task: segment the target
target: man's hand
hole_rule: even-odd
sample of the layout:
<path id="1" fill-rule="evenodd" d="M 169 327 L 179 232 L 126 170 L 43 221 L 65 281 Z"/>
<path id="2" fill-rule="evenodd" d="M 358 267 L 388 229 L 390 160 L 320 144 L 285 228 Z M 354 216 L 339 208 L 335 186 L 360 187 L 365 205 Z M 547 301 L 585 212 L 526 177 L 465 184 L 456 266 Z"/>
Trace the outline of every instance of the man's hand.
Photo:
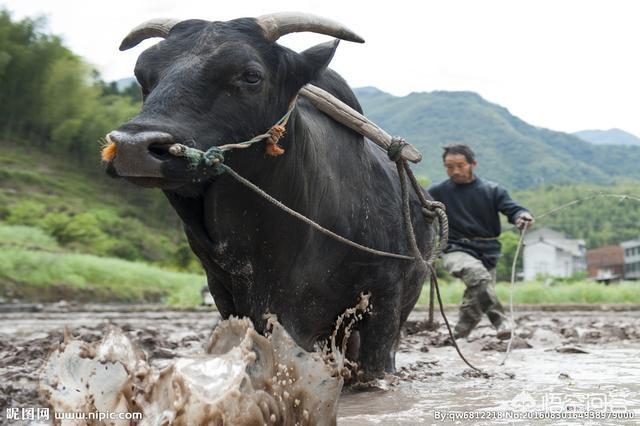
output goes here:
<path id="1" fill-rule="evenodd" d="M 530 213 L 526 212 L 523 212 L 523 213 L 519 215 L 515 222 L 517 228 L 521 230 L 529 228 L 533 225 L 535 221 L 533 217 Z"/>

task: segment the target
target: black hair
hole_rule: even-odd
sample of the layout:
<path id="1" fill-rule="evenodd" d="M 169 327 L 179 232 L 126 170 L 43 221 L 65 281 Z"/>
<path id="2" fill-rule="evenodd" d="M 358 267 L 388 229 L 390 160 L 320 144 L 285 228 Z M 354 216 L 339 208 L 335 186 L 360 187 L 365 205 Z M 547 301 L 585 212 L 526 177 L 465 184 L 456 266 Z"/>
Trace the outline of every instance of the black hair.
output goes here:
<path id="1" fill-rule="evenodd" d="M 468 145 L 457 143 L 449 144 L 442 147 L 444 151 L 442 156 L 443 162 L 447 155 L 464 155 L 468 163 L 472 163 L 475 159 L 475 154 Z"/>

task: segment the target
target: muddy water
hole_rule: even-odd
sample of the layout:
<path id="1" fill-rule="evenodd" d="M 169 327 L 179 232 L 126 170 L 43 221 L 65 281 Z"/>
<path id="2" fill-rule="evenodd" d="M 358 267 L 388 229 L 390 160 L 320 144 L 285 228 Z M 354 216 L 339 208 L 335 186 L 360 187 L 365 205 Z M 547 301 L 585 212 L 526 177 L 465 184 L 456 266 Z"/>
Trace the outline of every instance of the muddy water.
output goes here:
<path id="1" fill-rule="evenodd" d="M 432 332 L 422 330 L 419 323 L 425 314 L 413 314 L 403 336 L 397 358 L 399 373 L 363 390 L 346 390 L 341 398 L 338 419 L 339 425 L 394 425 L 470 423 L 477 424 L 637 424 L 640 420 L 640 310 L 619 312 L 548 312 L 534 311 L 517 314 L 518 335 L 505 366 L 501 366 L 506 345 L 498 342 L 488 324 L 483 323 L 465 340 L 459 340 L 460 347 L 471 363 L 482 369 L 483 373 L 475 373 L 460 360 L 452 347 L 447 345 L 444 326 Z M 203 310 L 185 312 L 129 307 L 86 306 L 78 311 L 78 307 L 50 306 L 39 312 L 0 313 L 0 421 L 5 422 L 5 408 L 44 407 L 36 389 L 39 369 L 51 350 L 61 339 L 65 326 L 85 341 L 97 341 L 110 323 L 120 326 L 138 342 L 159 367 L 176 356 L 199 353 L 218 320 L 216 313 Z M 606 419 L 549 419 L 541 420 L 502 418 L 506 415 L 532 416 L 536 412 L 567 411 L 567 406 L 577 412 L 591 411 L 593 416 L 612 411 L 636 414 L 634 420 Z M 474 415 L 485 418 L 480 420 L 439 420 L 443 416 L 455 416 Z M 455 312 L 450 312 L 451 321 L 455 321 Z"/>
<path id="2" fill-rule="evenodd" d="M 525 417 L 539 411 L 566 411 L 567 406 L 574 407 L 574 411 L 606 412 L 614 410 L 635 413 L 635 420 L 625 420 L 631 424 L 640 424 L 640 312 L 611 313 L 593 312 L 532 312 L 518 316 L 518 335 L 505 365 L 501 366 L 505 356 L 506 345 L 499 343 L 489 325 L 484 323 L 467 339 L 458 341 L 461 350 L 470 362 L 483 370 L 482 374 L 474 372 L 461 361 L 451 346 L 444 346 L 444 327 L 435 332 L 409 330 L 401 344 L 397 362 L 400 369 L 399 379 L 384 390 L 365 392 L 346 392 L 341 400 L 339 423 L 345 425 L 392 424 L 399 425 L 454 423 L 455 417 L 439 420 L 444 416 L 464 416 L 471 412 L 483 418 L 476 420 L 459 420 L 463 423 L 486 424 L 620 424 L 621 419 L 551 419 L 533 420 Z"/>

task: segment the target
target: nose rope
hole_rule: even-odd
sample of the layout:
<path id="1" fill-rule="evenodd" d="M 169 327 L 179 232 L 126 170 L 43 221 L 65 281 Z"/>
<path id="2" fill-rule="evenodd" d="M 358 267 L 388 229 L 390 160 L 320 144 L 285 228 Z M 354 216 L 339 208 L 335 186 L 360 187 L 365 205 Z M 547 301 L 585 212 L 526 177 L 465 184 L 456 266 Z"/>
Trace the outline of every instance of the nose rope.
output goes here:
<path id="1" fill-rule="evenodd" d="M 236 149 L 246 149 L 261 141 L 266 140 L 265 154 L 272 156 L 277 156 L 281 155 L 286 151 L 277 143 L 284 135 L 286 131 L 286 125 L 296 105 L 297 95 L 289 104 L 287 112 L 266 132 L 246 141 L 218 146 L 214 146 L 205 151 L 194 148 L 188 147 L 182 144 L 174 144 L 169 148 L 169 152 L 175 156 L 185 157 L 188 161 L 191 168 L 195 168 L 201 165 L 214 169 L 215 174 L 223 174 L 226 168 L 220 167 L 224 161 L 224 156 L 226 152 Z"/>
<path id="2" fill-rule="evenodd" d="M 265 154 L 272 156 L 277 156 L 281 155 L 286 151 L 277 143 L 284 135 L 286 131 L 286 125 L 296 104 L 297 94 L 290 103 L 287 112 L 266 132 L 246 141 L 218 146 L 214 146 L 204 151 L 181 144 L 174 144 L 168 149 L 171 155 L 185 157 L 188 161 L 191 168 L 197 168 L 200 164 L 214 169 L 214 174 L 220 174 L 224 172 L 223 168 L 218 167 L 224 160 L 224 152 L 236 149 L 244 149 L 249 147 L 256 143 L 266 140 Z M 117 153 L 117 145 L 108 134 L 105 138 L 105 143 L 101 149 L 101 159 L 105 162 L 109 162 L 113 160 Z"/>

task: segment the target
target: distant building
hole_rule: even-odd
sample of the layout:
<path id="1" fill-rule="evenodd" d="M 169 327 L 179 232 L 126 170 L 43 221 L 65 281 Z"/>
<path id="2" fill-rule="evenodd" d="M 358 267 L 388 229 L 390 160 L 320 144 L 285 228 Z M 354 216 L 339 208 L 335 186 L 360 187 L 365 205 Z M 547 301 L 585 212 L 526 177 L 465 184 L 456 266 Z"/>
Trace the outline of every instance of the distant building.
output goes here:
<path id="1" fill-rule="evenodd" d="M 624 251 L 621 245 L 609 245 L 586 251 L 587 270 L 589 277 L 600 281 L 618 280 L 623 278 L 624 274 Z"/>
<path id="2" fill-rule="evenodd" d="M 569 239 L 563 234 L 549 228 L 540 228 L 525 234 L 523 254 L 524 280 L 531 280 L 540 275 L 555 277 L 569 277 L 576 273 L 586 271 L 586 246 L 584 240 Z"/>
<path id="3" fill-rule="evenodd" d="M 640 239 L 636 240 L 627 241 L 621 243 L 621 246 L 624 251 L 624 279 L 640 279 Z"/>

